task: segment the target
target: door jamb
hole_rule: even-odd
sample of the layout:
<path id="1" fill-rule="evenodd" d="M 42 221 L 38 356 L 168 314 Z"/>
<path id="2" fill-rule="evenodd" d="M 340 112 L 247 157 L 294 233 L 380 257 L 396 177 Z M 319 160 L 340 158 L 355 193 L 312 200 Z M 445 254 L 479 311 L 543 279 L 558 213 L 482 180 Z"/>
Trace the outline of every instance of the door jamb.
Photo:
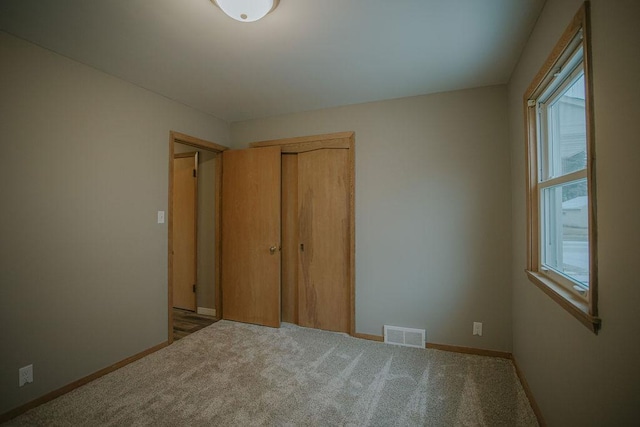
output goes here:
<path id="1" fill-rule="evenodd" d="M 218 154 L 215 159 L 215 206 L 214 210 L 215 214 L 215 257 L 214 261 L 215 265 L 215 277 L 214 292 L 216 315 L 219 319 L 222 315 L 220 285 L 221 235 L 220 219 L 221 201 L 221 188 L 222 166 L 221 157 L 219 154 L 228 149 L 228 147 L 173 131 L 170 131 L 169 150 L 169 174 L 168 197 L 168 213 L 167 217 L 168 225 L 168 275 L 167 279 L 168 287 L 168 342 L 170 345 L 173 341 L 173 220 L 173 179 L 174 173 L 173 162 L 175 150 L 175 143 L 191 146 L 203 150 L 212 152 Z"/>

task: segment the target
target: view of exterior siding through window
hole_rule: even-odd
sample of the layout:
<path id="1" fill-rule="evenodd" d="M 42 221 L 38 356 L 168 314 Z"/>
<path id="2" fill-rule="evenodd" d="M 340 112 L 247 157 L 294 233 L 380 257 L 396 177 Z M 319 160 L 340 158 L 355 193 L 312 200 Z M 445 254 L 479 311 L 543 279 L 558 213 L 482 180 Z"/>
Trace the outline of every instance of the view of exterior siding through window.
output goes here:
<path id="1" fill-rule="evenodd" d="M 546 239 L 544 264 L 572 278 L 588 288 L 589 278 L 588 204 L 588 190 L 586 178 L 543 189 L 542 204 L 546 212 L 543 213 L 544 222 L 543 227 Z M 575 80 L 549 102 L 546 110 L 549 127 L 549 172 L 551 176 L 556 177 L 587 169 L 585 91 L 584 75 L 581 73 Z"/>

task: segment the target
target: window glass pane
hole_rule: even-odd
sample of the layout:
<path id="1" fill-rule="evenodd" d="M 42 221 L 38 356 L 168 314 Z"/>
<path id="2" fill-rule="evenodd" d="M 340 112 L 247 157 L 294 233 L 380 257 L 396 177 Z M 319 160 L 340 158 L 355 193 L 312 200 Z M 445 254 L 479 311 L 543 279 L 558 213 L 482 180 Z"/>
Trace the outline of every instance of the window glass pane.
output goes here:
<path id="1" fill-rule="evenodd" d="M 551 175 L 556 177 L 578 171 L 586 168 L 587 161 L 586 150 L 586 122 L 584 74 L 581 69 L 578 77 L 561 92 L 559 96 L 553 98 L 548 109 L 548 115 L 550 145 L 549 150 Z"/>
<path id="2" fill-rule="evenodd" d="M 589 278 L 589 249 L 587 180 L 583 179 L 578 181 L 543 189 L 541 209 L 542 217 L 542 233 L 543 265 L 569 277 L 583 286 L 588 288 Z"/>

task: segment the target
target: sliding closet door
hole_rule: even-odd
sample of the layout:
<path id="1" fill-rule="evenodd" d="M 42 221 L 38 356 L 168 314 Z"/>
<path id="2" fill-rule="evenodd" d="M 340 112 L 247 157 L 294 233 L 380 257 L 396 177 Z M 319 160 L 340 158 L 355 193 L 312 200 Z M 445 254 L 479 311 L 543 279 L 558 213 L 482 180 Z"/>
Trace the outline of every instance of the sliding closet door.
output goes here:
<path id="1" fill-rule="evenodd" d="M 282 240 L 281 289 L 281 297 L 282 322 L 298 324 L 298 251 L 299 243 L 298 220 L 298 154 L 282 154 L 282 201 L 281 216 L 282 220 L 281 235 Z"/>
<path id="2" fill-rule="evenodd" d="M 280 146 L 254 149 L 223 151 L 222 204 L 222 269 L 221 273 L 223 310 L 223 318 L 243 322 L 275 327 L 280 327 L 280 229 L 281 159 Z"/>
<path id="3" fill-rule="evenodd" d="M 298 318 L 300 326 L 350 333 L 350 296 L 349 263 L 350 245 L 349 214 L 349 149 L 321 149 L 298 154 L 298 205 L 299 225 Z"/>

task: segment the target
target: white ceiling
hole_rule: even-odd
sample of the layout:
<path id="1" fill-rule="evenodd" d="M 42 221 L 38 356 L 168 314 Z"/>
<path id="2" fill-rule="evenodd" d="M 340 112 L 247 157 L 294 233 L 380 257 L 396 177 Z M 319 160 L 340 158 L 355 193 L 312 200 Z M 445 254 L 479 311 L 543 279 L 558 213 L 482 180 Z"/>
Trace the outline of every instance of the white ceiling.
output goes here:
<path id="1" fill-rule="evenodd" d="M 264 19 L 254 23 L 239 23 L 229 18 L 208 0 L 1 0 L 0 5 L 0 28 L 15 35 L 170 98 L 230 122 L 357 103 L 506 83 L 545 0 L 281 0 L 278 8 Z"/>

